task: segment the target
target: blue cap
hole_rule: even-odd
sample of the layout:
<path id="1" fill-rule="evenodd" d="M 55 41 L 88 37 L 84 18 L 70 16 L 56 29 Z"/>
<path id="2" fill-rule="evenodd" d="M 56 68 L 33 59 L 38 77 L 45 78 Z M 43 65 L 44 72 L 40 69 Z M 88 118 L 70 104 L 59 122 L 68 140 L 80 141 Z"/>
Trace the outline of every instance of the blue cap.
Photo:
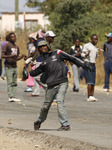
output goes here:
<path id="1" fill-rule="evenodd" d="M 112 33 L 107 33 L 109 34 L 105 35 L 107 37 L 111 37 L 112 39 Z"/>

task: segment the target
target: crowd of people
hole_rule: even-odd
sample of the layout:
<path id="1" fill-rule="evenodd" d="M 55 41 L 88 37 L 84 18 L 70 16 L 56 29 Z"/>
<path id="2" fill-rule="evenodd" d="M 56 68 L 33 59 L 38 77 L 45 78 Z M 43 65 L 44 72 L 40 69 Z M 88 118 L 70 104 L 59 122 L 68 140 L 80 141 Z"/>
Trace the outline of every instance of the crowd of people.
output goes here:
<path id="1" fill-rule="evenodd" d="M 17 77 L 17 62 L 23 58 L 25 61 L 24 68 L 29 69 L 27 84 L 28 89 L 25 89 L 25 92 L 32 92 L 31 96 L 40 96 L 40 86 L 45 90 L 45 99 L 38 118 L 34 123 L 34 130 L 38 130 L 43 122 L 46 120 L 48 112 L 54 99 L 58 109 L 58 116 L 61 126 L 57 131 L 64 130 L 70 130 L 70 124 L 68 120 L 64 102 L 65 96 L 68 86 L 68 79 L 67 72 L 71 78 L 71 73 L 65 62 L 69 61 L 72 67 L 74 83 L 73 84 L 73 92 L 79 92 L 80 88 L 79 87 L 79 82 L 82 72 L 85 78 L 87 86 L 87 101 L 94 102 L 98 101 L 98 99 L 94 97 L 94 92 L 96 76 L 96 58 L 99 57 L 101 50 L 96 47 L 98 40 L 98 36 L 92 33 L 90 42 L 87 43 L 82 46 L 79 38 L 75 39 L 75 45 L 71 46 L 69 54 L 61 50 L 53 50 L 51 46 L 56 36 L 53 31 L 43 31 L 41 28 L 38 32 L 28 35 L 29 41 L 27 45 L 28 55 L 24 54 L 20 55 L 19 47 L 15 44 L 16 40 L 16 36 L 14 32 L 9 33 L 6 37 L 6 41 L 0 43 L 1 44 L 0 51 L 0 74 L 2 79 L 4 80 L 4 75 L 6 75 L 7 83 L 7 87 L 9 102 L 17 102 L 21 100 L 16 97 Z M 105 61 L 104 65 L 105 75 L 105 80 L 104 91 L 109 92 L 109 79 L 112 72 L 112 33 L 106 34 L 107 40 L 104 44 L 103 50 Z M 23 81 L 27 79 L 22 78 Z M 3 61 L 3 66 L 2 64 Z"/>

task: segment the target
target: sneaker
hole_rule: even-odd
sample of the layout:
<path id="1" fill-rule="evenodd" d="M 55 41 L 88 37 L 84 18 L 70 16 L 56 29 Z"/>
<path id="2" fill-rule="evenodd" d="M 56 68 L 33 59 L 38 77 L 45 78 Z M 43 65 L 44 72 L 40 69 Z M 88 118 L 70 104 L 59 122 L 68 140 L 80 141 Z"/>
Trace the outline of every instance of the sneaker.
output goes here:
<path id="1" fill-rule="evenodd" d="M 79 89 L 75 87 L 77 86 L 74 85 L 73 90 L 73 92 L 79 92 Z"/>
<path id="2" fill-rule="evenodd" d="M 15 98 L 9 98 L 9 102 L 20 102 L 22 100 Z"/>
<path id="3" fill-rule="evenodd" d="M 14 99 L 13 98 L 9 98 L 9 102 L 14 102 Z"/>
<path id="4" fill-rule="evenodd" d="M 36 93 L 34 92 L 30 95 L 35 96 L 39 96 L 39 93 Z"/>
<path id="5" fill-rule="evenodd" d="M 26 92 L 32 92 L 32 88 L 29 88 L 24 91 Z"/>
<path id="6" fill-rule="evenodd" d="M 11 98 L 15 101 L 13 102 L 20 102 L 22 100 L 15 98 Z"/>
<path id="7" fill-rule="evenodd" d="M 79 89 L 75 89 L 72 91 L 76 92 L 79 92 Z"/>
<path id="8" fill-rule="evenodd" d="M 93 96 L 89 96 L 89 98 L 87 98 L 87 101 L 91 102 L 95 102 L 99 100 L 97 99 Z"/>
<path id="9" fill-rule="evenodd" d="M 109 92 L 109 89 L 103 89 L 104 92 Z"/>
<path id="10" fill-rule="evenodd" d="M 62 125 L 61 127 L 56 130 L 59 131 L 67 131 L 71 130 L 70 127 L 71 126 L 64 126 Z"/>
<path id="11" fill-rule="evenodd" d="M 74 84 L 73 91 L 76 89 L 76 86 Z"/>
<path id="12" fill-rule="evenodd" d="M 98 99 L 93 96 L 92 95 L 92 99 L 95 101 L 98 101 Z"/>
<path id="13" fill-rule="evenodd" d="M 34 122 L 34 130 L 39 130 L 39 129 L 41 125 L 42 124 L 38 121 Z"/>

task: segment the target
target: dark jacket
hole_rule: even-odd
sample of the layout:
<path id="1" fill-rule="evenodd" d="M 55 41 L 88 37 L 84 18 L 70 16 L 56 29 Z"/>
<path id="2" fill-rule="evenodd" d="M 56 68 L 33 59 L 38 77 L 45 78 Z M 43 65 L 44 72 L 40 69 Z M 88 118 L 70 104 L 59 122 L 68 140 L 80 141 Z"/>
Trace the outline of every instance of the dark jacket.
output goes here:
<path id="1" fill-rule="evenodd" d="M 104 52 L 103 52 L 105 59 L 106 62 L 112 62 L 112 44 L 107 42 L 105 42 L 103 48 Z"/>
<path id="2" fill-rule="evenodd" d="M 68 54 L 60 50 L 57 50 L 49 53 L 47 53 L 43 55 L 43 61 L 41 65 L 34 70 L 33 69 L 30 73 L 30 75 L 34 77 L 42 73 L 44 73 L 46 76 L 46 84 L 49 86 L 47 87 L 52 86 L 54 86 L 68 81 L 67 74 L 67 69 L 66 71 L 64 60 L 67 60 L 83 67 L 84 67 L 84 62 L 75 57 Z"/>

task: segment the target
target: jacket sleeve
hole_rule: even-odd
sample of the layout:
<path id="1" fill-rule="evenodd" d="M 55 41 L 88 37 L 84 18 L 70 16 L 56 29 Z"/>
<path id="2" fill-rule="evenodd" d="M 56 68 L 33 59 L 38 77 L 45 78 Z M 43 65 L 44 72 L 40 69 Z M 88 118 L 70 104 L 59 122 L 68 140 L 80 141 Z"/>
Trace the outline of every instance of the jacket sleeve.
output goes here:
<path id="1" fill-rule="evenodd" d="M 74 50 L 71 48 L 70 51 L 70 55 L 71 55 L 75 54 Z"/>
<path id="2" fill-rule="evenodd" d="M 104 57 L 106 57 L 107 51 L 106 43 L 104 43 L 103 49 L 103 53 Z"/>
<path id="3" fill-rule="evenodd" d="M 44 72 L 44 71 L 43 67 L 44 69 L 43 65 L 41 65 L 34 70 L 30 71 L 30 76 L 34 77 L 37 76 L 43 72 Z"/>
<path id="4" fill-rule="evenodd" d="M 60 57 L 61 60 L 66 60 L 75 64 L 84 68 L 85 68 L 85 63 L 81 60 L 74 56 L 68 54 L 60 50 L 57 51 L 57 52 Z"/>

